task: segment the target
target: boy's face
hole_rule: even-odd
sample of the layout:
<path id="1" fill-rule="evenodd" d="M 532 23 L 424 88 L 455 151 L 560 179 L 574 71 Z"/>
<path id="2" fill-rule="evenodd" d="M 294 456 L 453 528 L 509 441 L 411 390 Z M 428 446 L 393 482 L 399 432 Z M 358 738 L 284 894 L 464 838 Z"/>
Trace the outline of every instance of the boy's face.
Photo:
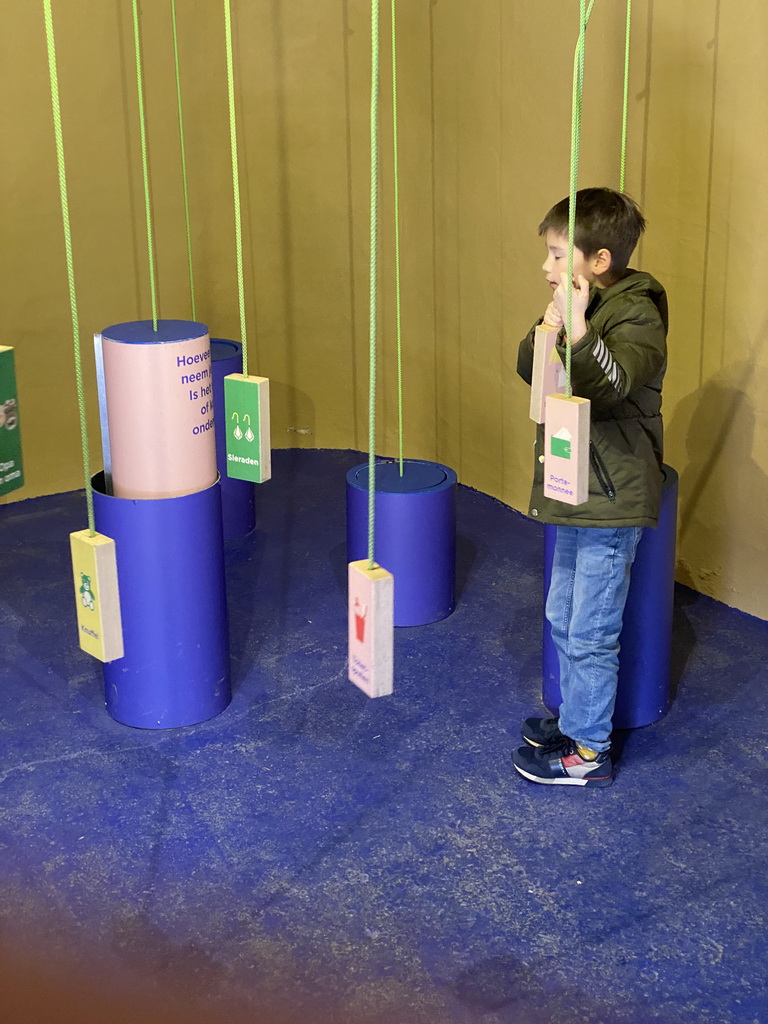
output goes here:
<path id="1" fill-rule="evenodd" d="M 547 257 L 542 267 L 549 285 L 553 291 L 561 284 L 561 273 L 567 273 L 568 267 L 568 236 L 549 229 L 544 237 L 547 248 Z M 579 275 L 583 276 L 590 284 L 594 283 L 599 271 L 597 267 L 598 257 L 587 258 L 579 248 L 574 246 L 573 261 L 573 276 L 574 286 L 578 281 Z M 602 254 L 608 250 L 601 250 Z"/>

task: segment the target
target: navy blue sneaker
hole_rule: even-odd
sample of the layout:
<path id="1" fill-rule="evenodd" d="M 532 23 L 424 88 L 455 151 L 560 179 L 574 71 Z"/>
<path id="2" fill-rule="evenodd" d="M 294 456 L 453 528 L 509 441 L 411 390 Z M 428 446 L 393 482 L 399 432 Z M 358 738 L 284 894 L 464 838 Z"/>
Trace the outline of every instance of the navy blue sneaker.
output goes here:
<path id="1" fill-rule="evenodd" d="M 522 738 L 534 748 L 548 747 L 553 744 L 559 744 L 564 734 L 559 729 L 559 718 L 527 718 L 521 728 Z"/>
<path id="2" fill-rule="evenodd" d="M 560 743 L 538 749 L 527 746 L 519 748 L 512 756 L 514 766 L 521 775 L 533 782 L 552 785 L 566 785 L 603 787 L 611 785 L 613 780 L 613 765 L 608 751 L 598 753 L 594 760 L 587 760 L 580 755 L 575 742 L 564 735 Z"/>

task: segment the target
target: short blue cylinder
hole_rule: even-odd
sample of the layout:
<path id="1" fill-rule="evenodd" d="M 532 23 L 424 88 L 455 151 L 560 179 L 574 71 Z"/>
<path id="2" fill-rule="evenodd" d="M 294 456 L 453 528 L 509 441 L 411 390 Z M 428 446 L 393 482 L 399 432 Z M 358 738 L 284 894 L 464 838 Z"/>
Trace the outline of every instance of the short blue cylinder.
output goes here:
<path id="1" fill-rule="evenodd" d="M 94 478 L 94 505 L 97 531 L 115 540 L 125 656 L 104 666 L 107 711 L 117 722 L 138 728 L 163 729 L 192 725 L 209 719 L 223 711 L 231 701 L 228 631 L 224 570 L 220 488 L 218 482 L 202 491 L 174 498 L 136 500 L 105 495 L 103 473 Z"/>
<path id="2" fill-rule="evenodd" d="M 394 575 L 394 622 L 396 626 L 416 626 L 438 621 L 450 615 L 455 605 L 456 520 L 455 510 L 456 473 L 448 467 L 420 460 L 404 460 L 404 472 L 401 478 L 398 462 L 378 462 L 375 471 L 375 560 Z M 348 561 L 361 560 L 368 557 L 368 463 L 349 470 L 346 479 L 347 509 L 347 545 Z"/>
<path id="3" fill-rule="evenodd" d="M 224 378 L 231 373 L 242 373 L 242 344 L 230 340 L 211 338 L 211 346 L 216 452 L 217 467 L 220 475 L 223 533 L 225 541 L 245 536 L 255 528 L 255 488 L 253 483 L 229 477 L 227 473 L 225 408 L 224 395 Z"/>
<path id="4" fill-rule="evenodd" d="M 613 724 L 614 728 L 629 729 L 641 727 L 657 721 L 666 714 L 670 703 L 670 663 L 673 613 L 678 491 L 678 475 L 674 469 L 665 465 L 658 527 L 644 530 L 633 567 L 620 641 L 618 688 Z M 551 637 L 551 628 L 545 616 L 543 646 L 543 703 L 556 715 L 561 702 L 557 652 Z M 545 528 L 545 596 L 549 588 L 557 528 L 548 524 Z"/>

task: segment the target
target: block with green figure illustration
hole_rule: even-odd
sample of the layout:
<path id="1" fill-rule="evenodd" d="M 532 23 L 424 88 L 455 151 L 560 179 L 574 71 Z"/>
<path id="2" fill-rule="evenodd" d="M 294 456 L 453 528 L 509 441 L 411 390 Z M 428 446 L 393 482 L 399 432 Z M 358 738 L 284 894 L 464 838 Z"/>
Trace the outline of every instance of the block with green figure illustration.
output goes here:
<path id="1" fill-rule="evenodd" d="M 225 413 L 223 424 L 216 423 L 216 430 L 226 430 L 227 473 L 228 477 L 262 483 L 271 478 L 271 452 L 269 396 L 269 380 L 265 378 L 235 373 L 224 378 Z"/>
<path id="2" fill-rule="evenodd" d="M 23 486 L 24 482 L 18 401 L 13 347 L 0 346 L 0 497 Z"/>
<path id="3" fill-rule="evenodd" d="M 124 654 L 123 635 L 119 594 L 115 543 L 112 539 L 85 529 L 70 534 L 70 543 L 77 615 L 79 644 L 82 650 L 105 663 L 122 658 Z"/>

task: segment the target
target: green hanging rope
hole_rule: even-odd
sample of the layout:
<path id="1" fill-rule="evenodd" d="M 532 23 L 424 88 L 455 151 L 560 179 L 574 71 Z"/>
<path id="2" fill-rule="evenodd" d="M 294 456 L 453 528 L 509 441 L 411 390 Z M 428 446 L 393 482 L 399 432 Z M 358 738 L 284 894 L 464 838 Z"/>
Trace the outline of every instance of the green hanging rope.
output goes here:
<path id="1" fill-rule="evenodd" d="M 95 536 L 95 527 L 85 400 L 80 346 L 79 321 L 74 276 L 71 234 L 59 93 L 55 43 L 51 4 L 51 0 L 43 0 L 51 95 L 63 227 L 73 336 L 74 357 L 87 509 L 88 524 L 90 536 Z"/>
<path id="2" fill-rule="evenodd" d="M 144 104 L 141 47 L 139 23 L 138 0 L 132 0 L 138 102 L 140 126 L 142 160 L 145 206 L 148 254 L 153 330 L 157 332 L 157 306 L 154 246 L 147 150 L 147 142 L 146 121 Z"/>
<path id="3" fill-rule="evenodd" d="M 188 265 L 192 320 L 196 321 L 196 308 L 194 284 L 192 248 L 186 157 L 181 88 L 181 81 L 175 0 L 171 0 L 172 29 L 178 112 L 183 191 L 187 244 Z"/>
<path id="4" fill-rule="evenodd" d="M 399 453 L 400 476 L 403 476 L 404 431 L 403 426 L 403 372 L 402 349 L 401 308 L 400 241 L 399 163 L 398 129 L 397 76 L 396 17 L 396 0 L 391 0 L 392 62 L 393 133 L 394 221 L 395 255 L 395 282 L 397 357 L 398 401 Z"/>
<path id="5" fill-rule="evenodd" d="M 623 193 L 625 186 L 625 176 L 627 141 L 628 109 L 629 76 L 630 60 L 631 26 L 631 12 L 632 0 L 627 0 L 626 17 L 625 44 L 624 89 L 623 98 L 622 133 L 620 166 L 619 191 Z"/>
<path id="6" fill-rule="evenodd" d="M 371 185 L 370 208 L 370 273 L 369 358 L 369 492 L 368 515 L 368 549 L 369 569 L 374 567 L 375 511 L 375 478 L 376 410 L 377 348 L 377 271 L 378 173 L 378 117 L 380 49 L 379 44 L 379 0 L 371 0 L 371 38 L 372 60 L 371 89 Z"/>
<path id="7" fill-rule="evenodd" d="M 248 376 L 248 368 L 243 257 L 241 217 L 241 207 L 235 102 L 231 13 L 230 0 L 224 0 L 227 71 L 233 187 L 236 243 L 237 275 L 241 339 L 243 358 L 243 374 Z"/>
<path id="8" fill-rule="evenodd" d="M 566 360 L 565 364 L 566 378 L 565 393 L 568 398 L 572 397 L 571 370 L 572 304 L 573 291 L 572 287 L 577 183 L 580 151 L 581 115 L 584 72 L 584 58 L 586 31 L 595 1 L 591 0 L 586 8 L 586 0 L 580 0 L 579 35 L 574 58 L 572 106 L 569 204 L 568 245 L 568 279 L 566 321 L 566 334 L 569 341 L 566 347 Z"/>

